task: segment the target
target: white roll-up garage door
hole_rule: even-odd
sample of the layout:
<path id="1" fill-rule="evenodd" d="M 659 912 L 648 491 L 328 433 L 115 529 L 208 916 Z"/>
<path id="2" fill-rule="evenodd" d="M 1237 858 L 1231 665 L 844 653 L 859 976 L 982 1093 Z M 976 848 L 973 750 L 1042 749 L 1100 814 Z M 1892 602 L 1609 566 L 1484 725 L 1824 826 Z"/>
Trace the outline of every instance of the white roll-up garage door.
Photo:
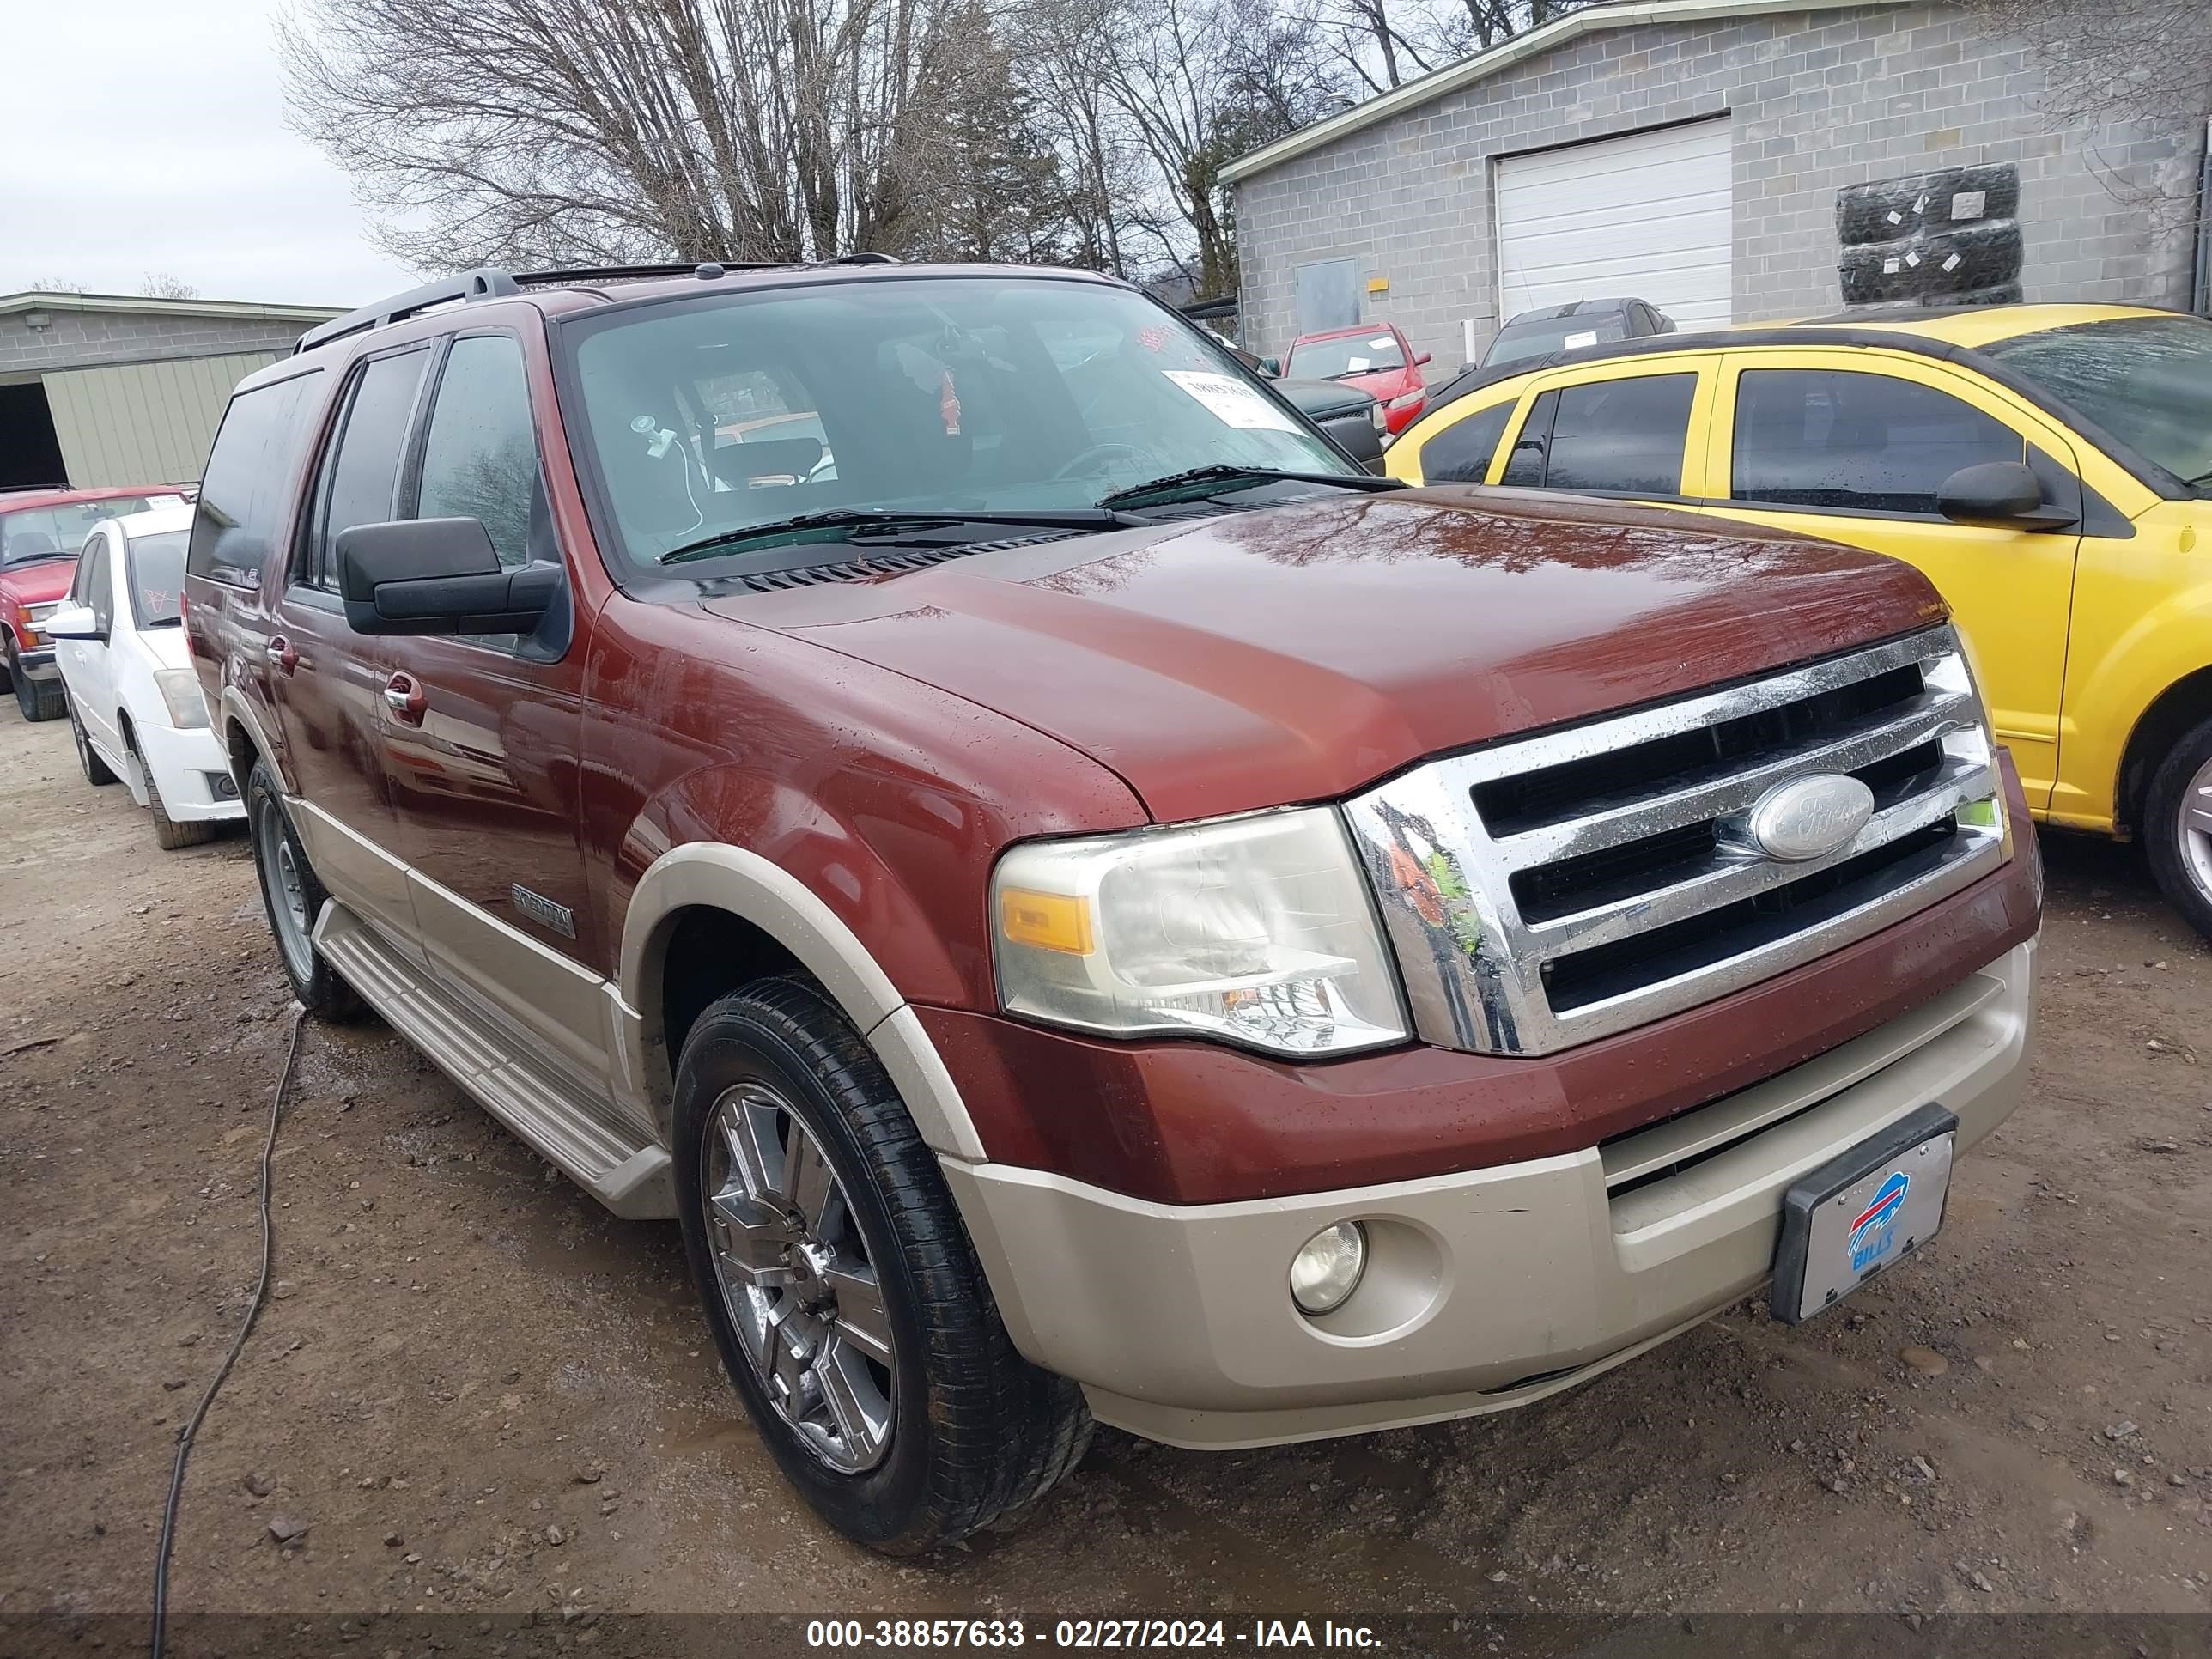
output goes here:
<path id="1" fill-rule="evenodd" d="M 1584 299 L 1636 296 L 1654 304 L 1683 326 L 1724 324 L 1731 320 L 1731 168 L 1729 119 L 1722 118 L 1500 160 L 1496 166 L 1501 322 L 1523 312 Z"/>

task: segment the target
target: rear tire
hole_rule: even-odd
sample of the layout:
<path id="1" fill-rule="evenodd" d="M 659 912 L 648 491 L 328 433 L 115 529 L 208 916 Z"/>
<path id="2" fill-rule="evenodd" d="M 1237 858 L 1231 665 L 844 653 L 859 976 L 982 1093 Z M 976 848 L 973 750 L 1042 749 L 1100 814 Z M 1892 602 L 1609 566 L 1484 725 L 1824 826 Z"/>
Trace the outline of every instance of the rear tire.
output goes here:
<path id="1" fill-rule="evenodd" d="M 806 981 L 763 980 L 710 1006 L 684 1040 L 676 1084 L 676 1168 L 683 1235 L 708 1322 L 735 1389 L 787 1477 L 835 1528 L 856 1542 L 891 1555 L 920 1556 L 1032 1504 L 1078 1464 L 1091 1439 L 1091 1420 L 1077 1385 L 1031 1365 L 1014 1349 L 939 1167 L 877 1057 L 822 990 Z"/>
<path id="2" fill-rule="evenodd" d="M 2200 934 L 2212 939 L 2212 719 L 2207 719 L 2183 736 L 2167 753 L 2153 775 L 2139 830 L 2152 872 L 2165 897 Z"/>
<path id="3" fill-rule="evenodd" d="M 117 782 L 117 776 L 92 747 L 82 720 L 72 702 L 68 709 L 73 738 L 81 768 L 88 782 L 96 787 Z"/>
<path id="4" fill-rule="evenodd" d="M 292 994 L 311 1014 L 331 1023 L 346 1023 L 360 1017 L 366 1005 L 313 947 L 311 932 L 329 895 L 315 874 L 283 808 L 281 787 L 266 760 L 256 758 L 245 790 L 248 827 L 265 908 Z"/>
<path id="5" fill-rule="evenodd" d="M 32 679 L 20 664 L 12 638 L 7 650 L 7 666 L 20 714 L 27 722 L 36 723 L 57 718 L 64 712 L 66 702 L 63 684 L 58 678 L 42 681 Z"/>

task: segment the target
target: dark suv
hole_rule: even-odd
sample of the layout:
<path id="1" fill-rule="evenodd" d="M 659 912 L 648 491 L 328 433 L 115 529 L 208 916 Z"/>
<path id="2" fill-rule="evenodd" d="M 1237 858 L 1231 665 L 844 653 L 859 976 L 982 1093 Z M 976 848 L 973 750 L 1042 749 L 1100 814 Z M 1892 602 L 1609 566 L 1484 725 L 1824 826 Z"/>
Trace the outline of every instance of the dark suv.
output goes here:
<path id="1" fill-rule="evenodd" d="M 614 1212 L 679 1218 L 708 1319 L 737 1390 L 788 1476 L 846 1534 L 887 1551 L 921 1551 L 1030 1502 L 1079 1459 L 1094 1419 L 1182 1446 L 1243 1447 L 1498 1410 L 1574 1385 L 1771 1281 L 1778 1316 L 1806 1318 L 1911 1252 L 1939 1223 L 1950 1158 L 2004 1118 L 2024 1078 L 2040 878 L 2017 791 L 1938 599 L 1908 566 L 1784 536 L 1587 499 L 1403 489 L 1358 471 L 1211 339 L 1130 287 L 1076 272 L 870 264 L 520 277 L 485 270 L 328 324 L 234 394 L 208 465 L 188 559 L 189 641 L 246 799 L 268 915 L 297 996 L 321 1015 L 368 1005 Z"/>

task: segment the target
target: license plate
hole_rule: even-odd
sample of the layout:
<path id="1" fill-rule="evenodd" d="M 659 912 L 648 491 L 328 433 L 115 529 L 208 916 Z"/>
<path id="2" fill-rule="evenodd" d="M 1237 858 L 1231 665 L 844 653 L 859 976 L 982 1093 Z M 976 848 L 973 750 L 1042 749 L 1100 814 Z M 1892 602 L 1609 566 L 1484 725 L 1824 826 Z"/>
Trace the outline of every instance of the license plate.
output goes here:
<path id="1" fill-rule="evenodd" d="M 1771 1306 L 1775 1318 L 1793 1325 L 1820 1313 L 1880 1273 L 1912 1254 L 1936 1233 L 1943 1218 L 1958 1123 L 1955 1115 L 1932 1103 L 1800 1179 L 1784 1193 Z"/>

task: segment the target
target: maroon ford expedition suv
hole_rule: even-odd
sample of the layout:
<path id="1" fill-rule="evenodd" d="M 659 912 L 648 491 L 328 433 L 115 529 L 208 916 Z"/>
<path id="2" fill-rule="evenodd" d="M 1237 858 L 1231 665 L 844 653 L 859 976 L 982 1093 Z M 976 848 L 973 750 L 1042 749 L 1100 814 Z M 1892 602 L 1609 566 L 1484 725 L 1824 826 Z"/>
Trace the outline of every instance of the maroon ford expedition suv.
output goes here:
<path id="1" fill-rule="evenodd" d="M 865 264 L 528 278 L 483 270 L 334 322 L 238 389 L 212 451 L 189 553 L 189 638 L 244 792 L 271 928 L 300 1000 L 325 1016 L 370 1006 L 520 1136 L 619 1215 L 680 1218 L 705 1312 L 737 1391 L 788 1475 L 840 1529 L 884 1550 L 925 1550 L 1033 1500 L 1080 1458 L 1094 1419 L 1186 1447 L 1243 1447 L 1498 1410 L 1575 1384 L 1768 1284 L 1776 1316 L 1794 1323 L 1911 1254 L 1941 1223 L 1951 1160 L 2012 1109 L 2024 1075 L 2040 876 L 2019 798 L 1939 599 L 1905 564 L 1633 507 L 1467 488 L 1407 490 L 1363 473 L 1218 344 L 1127 286 L 1073 272 Z"/>

